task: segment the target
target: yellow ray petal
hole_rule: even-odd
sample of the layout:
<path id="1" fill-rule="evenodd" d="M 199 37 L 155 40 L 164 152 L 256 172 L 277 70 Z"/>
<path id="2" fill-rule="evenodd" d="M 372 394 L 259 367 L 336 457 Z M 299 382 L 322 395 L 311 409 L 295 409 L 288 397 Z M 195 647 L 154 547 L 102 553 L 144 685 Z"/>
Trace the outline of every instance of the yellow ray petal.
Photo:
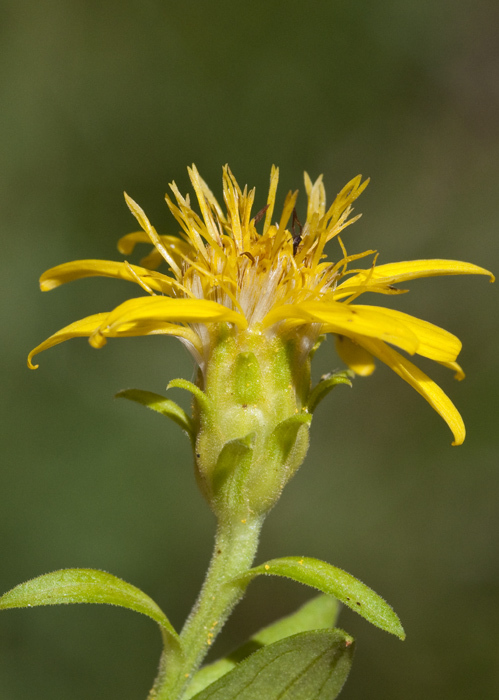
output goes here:
<path id="1" fill-rule="evenodd" d="M 350 337 L 360 335 L 364 335 L 380 339 L 394 344 L 412 354 L 418 350 L 419 342 L 414 332 L 407 326 L 398 320 L 391 318 L 376 307 L 366 308 L 346 305 L 335 301 L 325 302 L 304 302 L 300 304 L 289 304 L 280 306 L 269 313 L 263 321 L 263 326 L 268 327 L 279 321 L 294 318 L 300 318 L 309 323 L 324 323 L 323 332 L 331 332 Z"/>
<path id="2" fill-rule="evenodd" d="M 263 229 L 263 235 L 266 234 L 271 223 L 275 203 L 276 193 L 279 177 L 279 168 L 272 164 L 270 180 L 270 184 L 267 201 L 267 207 Z"/>
<path id="3" fill-rule="evenodd" d="M 437 384 L 411 362 L 381 341 L 369 338 L 358 338 L 358 342 L 370 353 L 385 363 L 427 400 L 430 405 L 441 415 L 453 433 L 454 437 L 453 445 L 461 445 L 465 438 L 465 427 L 461 416 L 452 402 Z"/>
<path id="4" fill-rule="evenodd" d="M 416 352 L 420 355 L 439 362 L 453 362 L 457 357 L 461 349 L 462 345 L 461 341 L 455 336 L 449 332 L 435 325 L 405 313 L 392 309 L 361 305 L 352 305 L 356 309 L 374 309 L 381 313 L 385 314 L 391 318 L 399 321 L 412 330 L 419 340 L 419 344 Z"/>
<path id="5" fill-rule="evenodd" d="M 366 351 L 363 347 L 359 345 L 348 337 L 341 335 L 336 335 L 335 339 L 336 351 L 341 359 L 352 371 L 361 376 L 369 376 L 375 371 L 375 364 L 372 355 Z"/>
<path id="6" fill-rule="evenodd" d="M 101 347 L 106 341 L 106 336 L 111 336 L 117 333 L 121 327 L 131 324 L 141 323 L 150 325 L 177 322 L 200 323 L 215 323 L 226 322 L 235 324 L 243 329 L 247 327 L 247 321 L 242 315 L 216 302 L 205 300 L 183 299 L 173 299 L 166 297 L 142 297 L 126 301 L 109 313 L 104 321 L 91 337 L 89 342 L 95 347 Z"/>
<path id="7" fill-rule="evenodd" d="M 466 376 L 461 366 L 456 362 L 440 362 L 441 365 L 455 372 L 454 377 L 457 381 L 462 381 Z"/>
<path id="8" fill-rule="evenodd" d="M 35 355 L 47 349 L 74 337 L 88 337 L 98 328 L 108 315 L 108 313 L 101 313 L 86 317 L 67 326 L 52 335 L 42 343 L 37 346 L 29 353 L 27 362 L 30 369 L 36 369 L 39 365 L 33 365 L 32 360 Z"/>
<path id="9" fill-rule="evenodd" d="M 125 200 L 131 212 L 135 217 L 139 224 L 149 237 L 151 242 L 161 254 L 172 270 L 177 277 L 181 277 L 181 272 L 179 267 L 170 253 L 163 244 L 155 229 L 150 223 L 142 208 L 125 192 L 124 194 Z"/>
<path id="10" fill-rule="evenodd" d="M 144 323 L 136 323 L 124 324 L 114 329 L 107 334 L 107 337 L 117 338 L 122 337 L 132 337 L 156 335 L 169 335 L 187 341 L 190 346 L 196 351 L 198 357 L 201 357 L 203 349 L 199 336 L 189 327 L 176 324 L 155 322 L 154 324 Z M 95 347 L 102 347 L 103 343 Z"/>
<path id="11" fill-rule="evenodd" d="M 386 264 L 377 266 L 372 270 L 365 270 L 344 281 L 338 285 L 337 290 L 339 292 L 361 284 L 365 284 L 366 290 L 377 285 L 390 285 L 424 277 L 467 274 L 477 274 L 488 275 L 494 281 L 494 277 L 492 273 L 481 267 L 468 263 L 451 260 L 431 259 L 429 260 L 417 260 Z"/>
<path id="12" fill-rule="evenodd" d="M 40 287 L 42 291 L 49 291 L 65 283 L 78 279 L 100 276 L 126 280 L 137 283 L 137 279 L 134 275 L 145 280 L 148 286 L 153 290 L 162 293 L 170 293 L 173 287 L 179 287 L 178 283 L 173 279 L 142 267 L 127 264 L 120 262 L 88 259 L 90 260 L 78 260 L 56 266 L 43 273 L 40 279 Z"/>
<path id="13" fill-rule="evenodd" d="M 192 252 L 191 248 L 188 243 L 177 236 L 164 235 L 160 235 L 159 238 L 165 249 L 170 253 L 177 263 L 181 263 L 182 255 L 187 255 Z M 137 231 L 125 235 L 120 238 L 117 245 L 118 250 L 123 254 L 128 256 L 134 251 L 136 244 L 147 244 L 152 245 L 152 241 L 145 231 Z"/>

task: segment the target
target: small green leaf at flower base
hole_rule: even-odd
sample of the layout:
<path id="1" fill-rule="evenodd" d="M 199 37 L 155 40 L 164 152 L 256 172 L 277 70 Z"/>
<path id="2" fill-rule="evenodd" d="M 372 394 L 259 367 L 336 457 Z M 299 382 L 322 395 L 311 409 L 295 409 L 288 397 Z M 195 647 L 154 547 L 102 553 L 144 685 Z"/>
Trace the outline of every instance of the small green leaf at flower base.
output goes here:
<path id="1" fill-rule="evenodd" d="M 210 404 L 205 393 L 201 389 L 191 382 L 187 380 L 181 378 L 177 378 L 169 382 L 167 386 L 167 391 L 171 388 L 179 388 L 190 392 L 195 397 L 199 404 L 202 410 L 209 413 L 210 409 Z"/>
<path id="2" fill-rule="evenodd" d="M 354 647 L 353 639 L 341 630 L 334 629 L 300 633 L 286 638 L 264 647 L 252 654 L 234 669 L 196 695 L 192 700 L 334 700 L 340 692 L 345 682 L 351 667 Z"/>
<path id="3" fill-rule="evenodd" d="M 276 453 L 279 455 L 279 461 L 283 462 L 288 458 L 289 454 L 295 445 L 297 438 L 298 432 L 303 425 L 309 425 L 312 419 L 311 415 L 307 413 L 299 413 L 279 423 L 267 440 L 267 448 L 271 454 Z"/>
<path id="4" fill-rule="evenodd" d="M 351 387 L 353 374 L 354 373 L 349 370 L 334 373 L 330 376 L 323 377 L 311 392 L 308 398 L 307 405 L 307 409 L 310 413 L 314 412 L 318 405 L 329 393 L 334 387 L 340 384 L 345 384 Z"/>
<path id="5" fill-rule="evenodd" d="M 222 490 L 231 492 L 225 495 L 227 500 L 231 501 L 231 496 L 237 500 L 238 485 L 240 491 L 240 483 L 244 478 L 245 474 L 250 466 L 253 453 L 253 446 L 255 439 L 254 431 L 243 438 L 231 440 L 225 444 L 221 451 L 216 464 L 212 479 L 213 481 L 213 487 L 216 497 Z"/>
<path id="6" fill-rule="evenodd" d="M 377 627 L 395 635 L 401 639 L 405 639 L 405 633 L 398 617 L 390 606 L 370 588 L 346 572 L 323 561 L 305 557 L 287 557 L 271 560 L 250 570 L 238 578 L 237 582 L 249 584 L 257 575 L 274 575 L 286 577 L 313 587 L 333 596 Z"/>
<path id="7" fill-rule="evenodd" d="M 153 392 L 135 389 L 121 391 L 116 394 L 116 398 L 124 398 L 136 402 L 169 418 L 182 428 L 192 440 L 194 432 L 191 419 L 180 406 L 171 400 Z"/>
<path id="8" fill-rule="evenodd" d="M 204 667 L 195 675 L 186 693 L 184 700 L 190 700 L 192 697 L 230 671 L 251 654 L 263 647 L 295 634 L 313 630 L 333 628 L 336 622 L 341 604 L 334 598 L 326 595 L 319 595 L 306 603 L 290 615 L 280 619 L 256 633 L 244 644 L 226 657 Z"/>
<path id="9" fill-rule="evenodd" d="M 130 609 L 148 616 L 158 623 L 167 641 L 179 648 L 179 637 L 166 616 L 153 600 L 138 588 L 106 572 L 92 569 L 64 569 L 37 577 L 15 587 L 0 597 L 0 610 L 61 604 L 82 603 L 110 604 Z"/>

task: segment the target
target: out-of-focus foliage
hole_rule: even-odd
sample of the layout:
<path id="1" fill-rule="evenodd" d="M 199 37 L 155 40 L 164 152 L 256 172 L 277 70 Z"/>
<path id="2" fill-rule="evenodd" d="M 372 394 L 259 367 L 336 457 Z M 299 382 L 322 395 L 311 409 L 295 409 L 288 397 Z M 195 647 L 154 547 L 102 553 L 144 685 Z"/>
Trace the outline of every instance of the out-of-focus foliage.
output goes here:
<path id="1" fill-rule="evenodd" d="M 264 205 L 271 163 L 281 166 L 281 203 L 288 188 L 301 187 L 304 168 L 314 177 L 323 171 L 327 192 L 333 193 L 360 171 L 372 181 L 355 208 L 365 216 L 343 236 L 349 253 L 377 247 L 381 262 L 422 257 L 458 258 L 498 271 L 497 186 L 499 171 L 499 10 L 496 3 L 465 0 L 289 3 L 170 0 L 115 1 L 8 0 L 0 7 L 0 199 L 3 249 L 1 259 L 1 389 L 0 591 L 55 568 L 101 567 L 145 590 L 179 627 L 199 588 L 211 547 L 213 521 L 194 484 L 189 445 L 176 426 L 132 404 L 112 401 L 113 393 L 133 387 L 161 393 L 172 377 L 192 378 L 193 364 L 177 342 L 162 338 L 120 340 L 97 352 L 76 340 L 45 353 L 35 374 L 25 368 L 26 353 L 47 335 L 76 318 L 112 307 L 137 290 L 108 280 L 85 280 L 42 295 L 36 280 L 45 268 L 78 257 L 121 259 L 114 247 L 119 236 L 136 228 L 121 196 L 124 189 L 142 204 L 161 233 L 177 232 L 162 198 L 171 179 L 187 190 L 186 166 L 193 161 L 214 188 L 227 161 L 240 182 L 257 185 L 256 211 Z M 344 610 L 339 623 L 358 639 L 354 669 L 341 697 L 347 700 L 461 700 L 498 697 L 499 533 L 497 417 L 498 413 L 496 289 L 480 278 L 451 278 L 411 283 L 411 295 L 392 300 L 396 307 L 447 327 L 464 341 L 461 359 L 468 376 L 461 384 L 427 366 L 460 408 L 469 432 L 463 447 L 452 448 L 444 425 L 414 392 L 381 366 L 370 379 L 356 378 L 353 390 L 339 387 L 316 411 L 308 459 L 267 521 L 259 560 L 300 553 L 326 560 L 357 575 L 394 604 L 408 635 L 401 645 Z M 6 611 L 0 617 L 0 696 L 14 700 L 55 698 L 143 700 L 152 682 L 161 649 L 157 629 L 147 619 L 116 609 L 85 607 Z M 219 656 L 274 618 L 288 613 L 308 595 L 286 581 L 257 581 L 213 652 Z M 316 354 L 317 375 L 341 367 L 329 341 Z M 171 396 L 188 408 L 186 395 Z"/>

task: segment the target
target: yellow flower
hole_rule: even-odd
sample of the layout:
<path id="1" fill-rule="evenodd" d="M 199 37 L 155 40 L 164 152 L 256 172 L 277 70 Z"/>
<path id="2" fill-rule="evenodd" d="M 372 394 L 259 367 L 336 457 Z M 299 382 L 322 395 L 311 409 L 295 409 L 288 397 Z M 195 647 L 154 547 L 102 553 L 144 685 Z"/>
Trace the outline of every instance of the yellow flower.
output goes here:
<path id="1" fill-rule="evenodd" d="M 111 337 L 165 334 L 179 337 L 193 355 L 202 372 L 206 370 L 222 324 L 233 332 L 294 339 L 306 361 L 320 334 L 335 334 L 338 353 L 347 366 L 359 375 L 368 376 L 374 369 L 374 357 L 379 358 L 421 394 L 448 424 L 454 435 L 454 444 L 463 443 L 465 432 L 462 418 L 448 397 L 432 380 L 392 346 L 412 355 L 419 354 L 454 370 L 460 380 L 464 375 L 456 360 L 461 347 L 460 339 L 435 325 L 396 310 L 354 303 L 362 293 L 397 294 L 406 291 L 395 286 L 420 277 L 462 274 L 492 274 L 479 266 L 451 260 L 422 260 L 376 265 L 375 250 L 348 256 L 338 234 L 359 217 L 350 218 L 353 202 L 368 184 L 358 176 L 349 182 L 328 208 L 321 176 L 314 183 L 304 174 L 308 203 L 305 224 L 301 225 L 294 210 L 298 192 L 288 193 L 279 220 L 273 218 L 279 169 L 272 167 L 267 204 L 256 216 L 251 214 L 255 190 L 241 190 L 227 165 L 223 171 L 224 211 L 194 166 L 189 171 L 201 215 L 192 208 L 189 196 L 183 197 L 174 183 L 170 184 L 176 203 L 167 195 L 166 202 L 181 228 L 181 237 L 158 235 L 140 207 L 125 194 L 126 202 L 143 230 L 123 237 L 118 244 L 122 254 L 129 255 L 137 243 L 153 243 L 153 251 L 137 266 L 124 262 L 81 260 L 60 265 L 45 272 L 39 281 L 44 292 L 69 281 L 90 276 L 105 276 L 129 280 L 140 285 L 147 294 L 124 302 L 111 311 L 89 316 L 58 331 L 30 352 L 27 364 L 33 369 L 32 356 L 69 338 L 87 336 L 91 345 L 99 348 Z M 336 237 L 342 252 L 337 263 L 328 261 L 324 251 L 326 243 Z M 350 269 L 351 262 L 374 254 L 373 262 L 365 269 Z M 161 262 L 167 262 L 169 275 L 155 271 Z"/>

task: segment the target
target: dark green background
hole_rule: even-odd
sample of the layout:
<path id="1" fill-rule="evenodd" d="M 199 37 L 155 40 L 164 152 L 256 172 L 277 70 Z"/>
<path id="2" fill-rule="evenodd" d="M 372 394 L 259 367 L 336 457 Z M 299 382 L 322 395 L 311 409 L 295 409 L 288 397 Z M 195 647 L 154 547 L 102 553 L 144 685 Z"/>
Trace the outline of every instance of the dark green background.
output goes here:
<path id="1" fill-rule="evenodd" d="M 177 626 L 182 623 L 201 583 L 211 548 L 213 520 L 194 484 L 188 444 L 176 426 L 134 405 L 112 401 L 115 391 L 133 386 L 161 392 L 172 377 L 192 377 L 192 363 L 177 341 L 159 338 L 114 341 L 97 353 L 83 339 L 47 351 L 36 374 L 26 370 L 26 353 L 53 331 L 82 316 L 109 309 L 138 290 L 111 280 L 86 280 L 48 294 L 39 293 L 36 279 L 45 268 L 77 257 L 116 258 L 115 240 L 136 227 L 121 197 L 124 188 L 142 205 L 161 232 L 177 232 L 162 197 L 173 178 L 187 190 L 186 166 L 194 161 L 219 196 L 222 164 L 229 162 L 240 182 L 258 186 L 256 207 L 264 206 L 271 163 L 281 166 L 280 202 L 289 188 L 301 187 L 303 170 L 324 176 L 329 197 L 359 171 L 373 180 L 356 207 L 365 217 L 344 235 L 350 253 L 373 247 L 381 251 L 380 262 L 429 257 L 458 258 L 499 270 L 497 212 L 499 164 L 499 5 L 493 0 L 410 0 L 287 2 L 116 0 L 10 0 L 0 5 L 0 70 L 1 324 L 2 469 L 0 502 L 0 590 L 52 569 L 75 566 L 103 568 L 135 584 L 155 598 Z M 485 278 L 459 277 L 416 281 L 395 305 L 456 332 L 465 343 L 461 358 L 469 377 L 459 385 L 441 368 L 422 362 L 462 410 L 469 434 L 464 446 L 452 449 L 450 431 L 420 397 L 383 366 L 369 379 L 357 379 L 353 390 L 341 387 L 323 404 L 314 421 L 309 457 L 267 521 L 259 559 L 290 554 L 317 556 L 350 571 L 391 601 L 409 634 L 403 645 L 345 610 L 340 622 L 359 642 L 353 672 L 342 697 L 346 700 L 494 699 L 499 695 L 499 645 L 498 474 L 497 290 Z M 0 617 L 0 697 L 9 700 L 144 700 L 151 685 L 160 651 L 160 637 L 152 621 L 121 609 L 84 606 L 4 612 Z M 218 654 L 268 621 L 295 608 L 310 592 L 293 583 L 267 579 L 256 582 L 220 640 Z M 316 375 L 340 365 L 328 341 L 317 358 Z"/>

